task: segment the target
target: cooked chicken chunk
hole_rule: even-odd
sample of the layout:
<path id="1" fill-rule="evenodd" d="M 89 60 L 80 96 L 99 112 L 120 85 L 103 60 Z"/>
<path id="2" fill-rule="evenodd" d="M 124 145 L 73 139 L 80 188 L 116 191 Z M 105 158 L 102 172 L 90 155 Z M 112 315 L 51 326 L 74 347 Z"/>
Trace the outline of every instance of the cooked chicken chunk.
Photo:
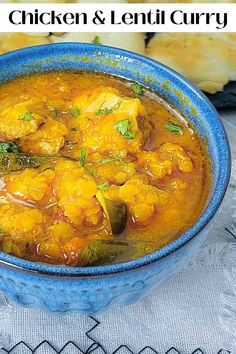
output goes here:
<path id="1" fill-rule="evenodd" d="M 41 124 L 45 122 L 46 118 L 38 114 L 31 111 L 30 108 L 32 101 L 28 101 L 19 103 L 11 107 L 4 109 L 0 114 L 0 140 L 13 140 L 36 132 L 36 131 Z"/>
<path id="2" fill-rule="evenodd" d="M 124 156 L 128 153 L 136 150 L 141 146 L 142 134 L 138 126 L 137 119 L 139 115 L 145 115 L 145 110 L 141 102 L 138 98 L 124 98 L 119 96 L 116 90 L 109 88 L 100 88 L 92 92 L 92 94 L 84 94 L 74 99 L 73 104 L 73 109 L 77 108 L 80 112 L 80 116 L 77 124 L 82 133 L 84 144 L 88 150 L 113 153 L 117 156 Z"/>
<path id="3" fill-rule="evenodd" d="M 33 153 L 41 155 L 53 155 L 57 153 L 63 145 L 64 145 L 65 141 L 64 137 L 68 134 L 68 130 L 65 125 L 55 120 L 49 119 L 46 123 L 41 126 L 36 132 L 27 136 L 23 138 L 19 139 L 19 145 L 24 152 Z"/>

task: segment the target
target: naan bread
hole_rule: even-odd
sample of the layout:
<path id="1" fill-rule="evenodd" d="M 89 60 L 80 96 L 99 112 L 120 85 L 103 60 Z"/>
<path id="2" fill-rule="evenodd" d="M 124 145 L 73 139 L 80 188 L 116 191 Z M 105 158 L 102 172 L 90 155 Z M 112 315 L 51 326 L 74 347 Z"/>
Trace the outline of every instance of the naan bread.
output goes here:
<path id="1" fill-rule="evenodd" d="M 73 1 L 71 0 L 71 2 L 82 3 L 127 3 L 127 1 L 125 0 L 102 0 L 104 1 L 98 0 L 77 0 Z"/>
<path id="2" fill-rule="evenodd" d="M 146 0 L 142 1 L 138 1 L 138 2 L 151 3 L 235 3 L 236 1 L 236 0 L 156 0 Z M 134 0 L 130 0 L 130 2 L 137 2 Z"/>
<path id="3" fill-rule="evenodd" d="M 60 3 L 73 2 L 75 1 L 59 0 L 0 0 L 0 3 Z"/>
<path id="4" fill-rule="evenodd" d="M 53 35 L 50 38 L 51 42 L 55 43 L 60 42 L 80 42 L 91 43 L 97 38 L 100 44 L 116 47 L 129 50 L 144 55 L 145 53 L 145 33 L 89 33 L 67 33 L 63 36 Z M 101 3 L 101 0 L 74 0 L 78 3 Z M 128 0 L 103 0 L 102 3 L 126 3 Z"/>
<path id="5" fill-rule="evenodd" d="M 149 43 L 146 54 L 147 56 L 160 62 L 172 68 L 186 77 L 201 89 L 207 92 L 212 93 L 223 90 L 224 85 L 231 80 L 236 80 L 236 33 L 165 33 L 161 33 L 154 36 Z"/>
<path id="6" fill-rule="evenodd" d="M 44 44 L 49 44 L 48 33 L 41 34 L 35 35 L 36 34 L 16 33 L 1 33 L 0 36 L 0 54 L 6 53 L 7 52 L 25 47 Z"/>
<path id="7" fill-rule="evenodd" d="M 116 47 L 129 50 L 140 54 L 145 55 L 145 33 L 68 33 L 61 37 L 59 37 L 54 35 L 50 36 L 50 41 L 54 43 L 61 42 L 79 42 L 92 43 L 95 39 L 99 40 L 100 44 Z"/>

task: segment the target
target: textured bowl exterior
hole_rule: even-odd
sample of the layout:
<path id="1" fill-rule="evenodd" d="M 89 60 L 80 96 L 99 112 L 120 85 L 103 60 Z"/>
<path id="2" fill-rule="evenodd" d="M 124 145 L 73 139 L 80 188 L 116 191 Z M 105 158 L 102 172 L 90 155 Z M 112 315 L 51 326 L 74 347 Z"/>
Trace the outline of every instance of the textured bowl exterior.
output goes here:
<path id="1" fill-rule="evenodd" d="M 154 90 L 178 108 L 183 114 L 187 116 L 206 142 L 212 165 L 212 188 L 207 206 L 198 221 L 191 228 L 175 241 L 150 255 L 128 262 L 104 266 L 80 268 L 72 268 L 31 262 L 0 252 L 0 290 L 10 299 L 24 306 L 39 308 L 56 313 L 75 312 L 88 315 L 99 313 L 111 306 L 129 305 L 147 294 L 151 288 L 158 286 L 166 279 L 174 275 L 191 260 L 213 225 L 214 219 L 224 195 L 228 184 L 230 172 L 230 155 L 227 137 L 216 112 L 204 95 L 185 79 L 170 69 L 156 62 L 133 53 L 109 47 L 84 44 L 64 43 L 51 45 L 33 47 L 20 50 L 0 56 L 0 82 L 8 81 L 18 76 L 31 73 L 65 69 L 84 70 L 103 72 L 133 80 Z"/>
<path id="2" fill-rule="evenodd" d="M 33 274 L 14 269 L 1 265 L 0 272 L 0 289 L 8 298 L 21 305 L 40 308 L 55 313 L 62 313 L 75 312 L 88 315 L 92 315 L 103 312 L 109 307 L 127 305 L 131 304 L 142 298 L 154 287 L 160 285 L 163 281 L 176 274 L 192 259 L 194 254 L 204 240 L 211 226 L 209 224 L 206 229 L 182 248 L 170 255 L 148 265 L 132 270 L 115 274 L 95 277 L 83 277 L 79 278 L 75 277 L 50 277 L 46 275 Z"/>

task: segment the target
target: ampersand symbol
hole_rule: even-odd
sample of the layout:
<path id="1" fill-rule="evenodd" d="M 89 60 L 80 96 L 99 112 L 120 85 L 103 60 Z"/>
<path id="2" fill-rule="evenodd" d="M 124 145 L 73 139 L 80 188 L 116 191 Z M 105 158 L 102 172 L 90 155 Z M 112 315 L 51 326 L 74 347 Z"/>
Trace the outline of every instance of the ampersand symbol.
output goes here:
<path id="1" fill-rule="evenodd" d="M 103 16 L 103 11 L 99 10 L 98 9 L 95 13 L 95 17 L 93 19 L 93 23 L 97 25 L 104 24 L 105 24 L 105 17 L 101 17 L 102 14 Z"/>

